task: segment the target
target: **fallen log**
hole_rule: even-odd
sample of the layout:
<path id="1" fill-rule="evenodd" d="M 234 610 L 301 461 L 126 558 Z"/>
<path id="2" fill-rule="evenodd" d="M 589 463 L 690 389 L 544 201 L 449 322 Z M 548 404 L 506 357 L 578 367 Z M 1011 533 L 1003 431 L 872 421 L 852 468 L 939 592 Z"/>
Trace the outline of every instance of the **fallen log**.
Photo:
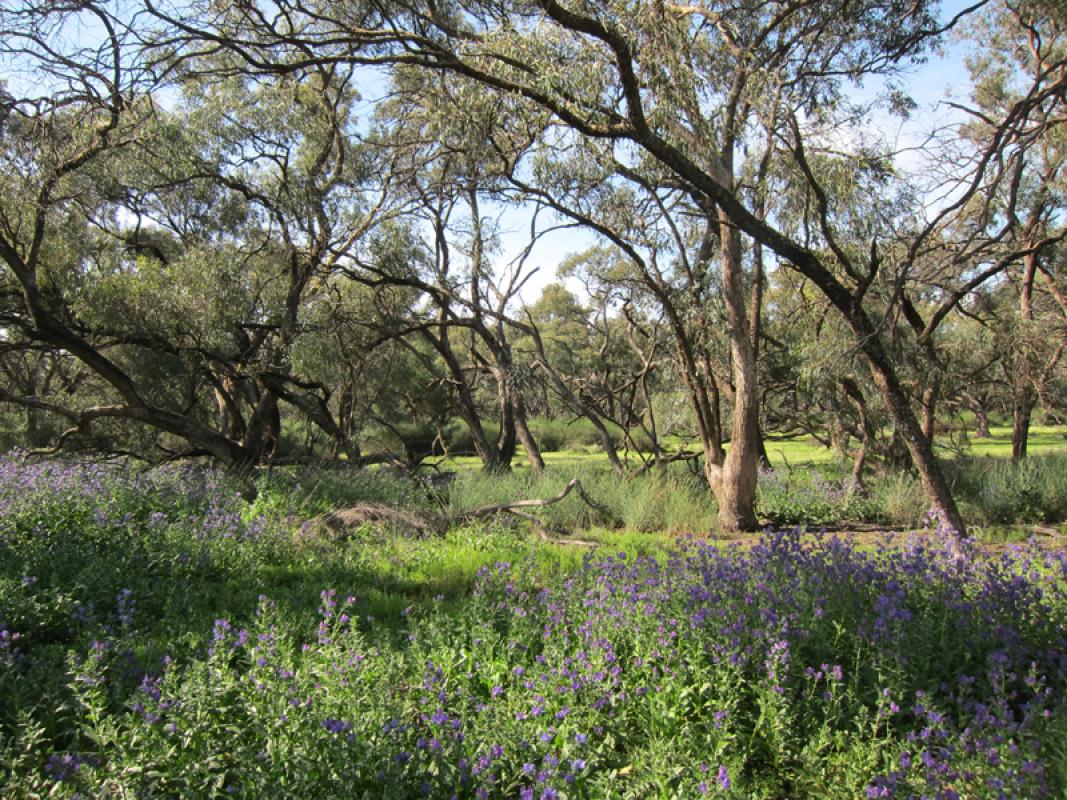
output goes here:
<path id="1" fill-rule="evenodd" d="M 297 534 L 301 541 L 311 541 L 322 538 L 333 540 L 346 538 L 353 530 L 368 525 L 378 525 L 407 531 L 417 536 L 442 535 L 452 527 L 505 514 L 524 520 L 536 529 L 541 537 L 551 541 L 591 546 L 595 543 L 573 539 L 570 531 L 549 525 L 524 509 L 547 507 L 560 502 L 574 492 L 592 509 L 608 520 L 611 526 L 618 527 L 621 523 L 609 509 L 591 499 L 578 478 L 571 479 L 561 492 L 553 497 L 526 499 L 475 508 L 452 515 L 420 510 L 406 510 L 380 504 L 366 503 L 329 512 L 304 523 Z"/>

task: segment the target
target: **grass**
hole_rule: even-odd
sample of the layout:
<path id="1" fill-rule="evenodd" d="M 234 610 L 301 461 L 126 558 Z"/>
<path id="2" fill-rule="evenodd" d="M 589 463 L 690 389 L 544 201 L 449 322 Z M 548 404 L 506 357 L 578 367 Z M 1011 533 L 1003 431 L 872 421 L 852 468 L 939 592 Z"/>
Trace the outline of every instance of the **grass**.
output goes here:
<path id="1" fill-rule="evenodd" d="M 965 452 L 970 455 L 997 458 L 1011 458 L 1011 428 L 1007 426 L 992 426 L 990 430 L 990 437 L 984 438 L 968 437 Z M 1039 455 L 1067 451 L 1067 429 L 1061 426 L 1031 426 L 1027 446 L 1029 455 Z"/>
<path id="2" fill-rule="evenodd" d="M 506 525 L 465 526 L 433 540 L 365 527 L 334 541 L 294 539 L 292 511 L 319 508 L 326 493 L 432 502 L 422 489 L 383 474 L 357 483 L 322 476 L 303 488 L 275 473 L 253 505 L 243 502 L 223 476 L 187 471 L 137 475 L 89 466 L 29 465 L 8 459 L 0 470 L 0 796 L 521 798 L 858 797 L 1054 797 L 1067 790 L 1067 580 L 1067 561 L 1036 550 L 1008 551 L 992 560 L 978 551 L 925 543 L 859 548 L 826 537 L 773 533 L 751 548 L 722 548 L 662 533 L 593 529 L 597 550 L 539 542 Z M 455 501 L 488 499 L 490 489 L 472 480 L 456 488 Z"/>
<path id="3" fill-rule="evenodd" d="M 772 434 L 765 437 L 765 446 L 773 468 L 783 468 L 833 465 L 840 460 L 840 455 L 808 435 L 781 437 Z M 992 426 L 988 438 L 966 437 L 961 444 L 958 438 L 944 438 L 940 449 L 945 456 L 988 457 L 998 459 L 1009 459 L 1011 454 L 1011 426 Z M 542 456 L 548 466 L 567 468 L 593 463 L 598 464 L 606 463 L 606 457 L 594 442 L 575 448 L 566 448 L 544 452 Z M 1028 440 L 1029 455 L 1043 455 L 1067 451 L 1067 426 L 1032 426 Z M 477 456 L 452 456 L 440 463 L 447 468 L 477 469 L 482 465 Z M 699 450 L 699 444 L 676 437 L 665 437 L 664 442 L 669 449 L 675 450 L 684 447 L 691 450 Z M 521 448 L 517 452 L 514 465 L 518 469 L 528 469 L 528 462 Z"/>
<path id="4" fill-rule="evenodd" d="M 880 524 L 896 528 L 916 528 L 924 523 L 929 504 L 916 477 L 904 472 L 870 477 L 865 493 L 848 493 L 847 479 L 849 467 L 834 453 L 808 437 L 777 439 L 770 437 L 766 444 L 773 468 L 761 475 L 758 511 L 772 523 L 818 525 L 844 522 Z M 612 508 L 625 526 L 640 530 L 687 531 L 704 534 L 714 531 L 714 503 L 699 477 L 678 466 L 659 487 L 642 480 L 606 478 L 606 457 L 592 446 L 581 451 L 563 451 L 544 454 L 550 470 L 540 482 L 530 478 L 524 457 L 518 456 L 511 478 L 482 480 L 475 476 L 480 463 L 473 457 L 451 459 L 441 465 L 466 477 L 459 483 L 467 496 L 461 501 L 476 505 L 481 492 L 493 502 L 532 496 L 549 497 L 573 476 L 597 488 L 593 495 Z M 1009 526 L 1067 522 L 1067 441 L 1063 427 L 1034 427 L 1030 441 L 1031 457 L 1020 466 L 1010 464 L 1010 428 L 993 427 L 990 439 L 971 439 L 968 454 L 945 460 L 949 479 L 967 521 L 974 529 L 999 538 L 1029 536 L 1029 532 L 1008 534 Z M 572 513 L 549 512 L 549 518 L 572 528 L 596 523 L 572 506 Z"/>

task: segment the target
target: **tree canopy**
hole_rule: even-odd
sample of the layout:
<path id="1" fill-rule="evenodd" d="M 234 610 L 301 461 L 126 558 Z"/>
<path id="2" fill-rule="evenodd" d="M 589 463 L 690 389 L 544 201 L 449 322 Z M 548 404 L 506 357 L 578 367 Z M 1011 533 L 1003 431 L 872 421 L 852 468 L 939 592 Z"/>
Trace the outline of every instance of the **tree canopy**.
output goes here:
<path id="1" fill-rule="evenodd" d="M 155 459 L 204 454 L 237 469 L 287 459 L 393 460 L 415 465 L 429 454 L 472 449 L 488 470 L 507 470 L 520 444 L 535 471 L 545 468 L 533 418 L 586 419 L 616 471 L 634 454 L 645 468 L 679 457 L 700 459 L 724 529 L 752 528 L 764 435 L 808 432 L 852 459 L 855 487 L 872 464 L 910 462 L 946 526 L 964 527 L 934 450 L 934 435 L 960 413 L 1010 416 L 1020 459 L 1034 411 L 1063 413 L 1067 338 L 1063 205 L 1067 24 L 1055 3 L 980 0 L 947 17 L 934 2 L 777 0 L 773 2 L 404 1 L 145 3 L 2 3 L 0 57 L 9 78 L 0 95 L 0 365 L 10 441 L 38 448 L 99 448 Z M 899 79 L 950 37 L 983 42 L 970 62 L 971 97 L 955 103 L 958 123 L 930 132 L 917 167 L 907 167 L 885 123 L 916 112 Z M 560 261 L 562 285 L 549 284 L 538 301 L 528 295 L 532 248 L 549 230 L 586 231 L 597 244 Z M 517 218 L 530 220 L 526 250 L 508 264 L 502 256 L 501 234 Z"/>

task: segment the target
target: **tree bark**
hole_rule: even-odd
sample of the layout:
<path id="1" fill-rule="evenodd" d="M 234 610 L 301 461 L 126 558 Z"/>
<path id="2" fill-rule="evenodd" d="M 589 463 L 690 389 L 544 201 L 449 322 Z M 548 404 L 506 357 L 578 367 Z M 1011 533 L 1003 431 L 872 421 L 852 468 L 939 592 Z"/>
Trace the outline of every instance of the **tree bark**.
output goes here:
<path id="1" fill-rule="evenodd" d="M 512 396 L 516 434 L 526 453 L 532 475 L 539 476 L 545 472 L 545 464 L 535 438 L 529 427 L 525 406 L 521 394 L 517 391 L 513 391 Z"/>
<path id="2" fill-rule="evenodd" d="M 974 434 L 976 438 L 990 438 L 990 423 L 987 411 L 983 402 L 979 400 L 976 400 L 971 403 L 972 410 L 975 415 L 975 429 Z"/>
<path id="3" fill-rule="evenodd" d="M 732 375 L 734 384 L 734 408 L 730 445 L 721 468 L 706 461 L 706 474 L 719 506 L 718 525 L 723 532 L 755 530 L 758 526 L 755 505 L 759 462 L 758 403 L 757 369 L 744 295 L 742 258 L 740 234 L 725 213 L 719 211 L 723 288 L 729 331 Z"/>
<path id="4" fill-rule="evenodd" d="M 875 432 L 874 426 L 867 411 L 864 397 L 858 386 L 851 379 L 845 379 L 842 383 L 842 387 L 860 418 L 862 436 L 859 448 L 853 458 L 853 468 L 850 476 L 848 493 L 852 494 L 863 488 L 863 477 L 871 441 L 873 440 Z"/>
<path id="5" fill-rule="evenodd" d="M 1036 396 L 1031 386 L 1025 386 L 1015 393 L 1013 400 L 1012 439 L 1012 462 L 1017 464 L 1027 457 L 1029 427 L 1031 423 L 1033 409 L 1036 405 Z"/>
<path id="6" fill-rule="evenodd" d="M 1038 261 L 1037 256 L 1031 252 L 1024 261 L 1025 266 L 1020 294 L 1020 314 L 1022 346 L 1018 348 L 1016 362 L 1012 368 L 1011 381 L 1014 385 L 1013 397 L 1012 454 L 1012 463 L 1018 463 L 1027 456 L 1028 435 L 1032 413 L 1037 401 L 1032 362 L 1035 357 L 1032 351 L 1033 308 L 1032 303 L 1033 286 L 1037 271 Z"/>
<path id="7" fill-rule="evenodd" d="M 866 317 L 856 310 L 855 314 L 848 317 L 850 325 L 862 347 L 864 358 L 868 365 L 875 383 L 888 405 L 897 430 L 903 441 L 920 476 L 921 483 L 943 527 L 960 535 L 966 535 L 966 528 L 934 451 L 931 439 L 925 435 L 913 411 L 910 401 Z"/>

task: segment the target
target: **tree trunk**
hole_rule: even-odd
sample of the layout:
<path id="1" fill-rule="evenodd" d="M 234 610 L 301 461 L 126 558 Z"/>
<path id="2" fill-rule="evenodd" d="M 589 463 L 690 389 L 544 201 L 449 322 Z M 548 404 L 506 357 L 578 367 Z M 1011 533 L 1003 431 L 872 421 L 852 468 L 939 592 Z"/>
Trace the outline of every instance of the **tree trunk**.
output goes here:
<path id="1" fill-rule="evenodd" d="M 925 435 L 914 413 L 908 398 L 866 316 L 858 312 L 848 318 L 857 340 L 862 343 L 863 353 L 875 382 L 886 401 L 897 430 L 909 452 L 912 462 L 919 473 L 922 485 L 933 506 L 933 510 L 944 527 L 962 535 L 966 535 L 966 528 L 934 451 L 931 439 Z"/>
<path id="2" fill-rule="evenodd" d="M 765 280 L 764 273 L 763 246 L 757 240 L 753 245 L 753 258 L 754 272 L 752 284 L 752 295 L 750 301 L 751 328 L 750 333 L 754 359 L 758 373 L 760 358 L 760 345 L 764 286 Z M 757 423 L 758 461 L 759 467 L 769 469 L 771 466 L 763 435 L 762 426 Z M 771 138 L 769 133 L 768 138 L 768 150 L 761 164 L 761 186 L 769 164 Z M 765 219 L 765 193 L 760 193 L 756 211 L 761 220 Z"/>
<path id="3" fill-rule="evenodd" d="M 539 476 L 545 472 L 545 464 L 535 438 L 529 427 L 525 406 L 521 395 L 517 392 L 513 392 L 512 397 L 516 434 L 526 453 L 532 475 Z"/>
<path id="4" fill-rule="evenodd" d="M 1027 456 L 1028 435 L 1032 413 L 1037 401 L 1033 369 L 1031 360 L 1034 356 L 1032 351 L 1033 325 L 1032 295 L 1038 262 L 1037 255 L 1030 253 L 1025 260 L 1025 266 L 1020 296 L 1020 337 L 1023 343 L 1020 347 L 1017 343 L 1017 358 L 1011 376 L 1014 387 L 1013 395 L 1012 458 L 1013 463 L 1018 463 Z"/>
<path id="5" fill-rule="evenodd" d="M 932 441 L 934 437 L 936 424 L 936 405 L 938 392 L 936 386 L 931 385 L 924 389 L 922 397 L 922 417 L 921 428 L 924 435 Z"/>
<path id="6" fill-rule="evenodd" d="M 1012 462 L 1017 464 L 1027 457 L 1028 436 L 1033 410 L 1036 404 L 1036 397 L 1030 386 L 1024 386 L 1016 395 L 1013 402 L 1012 447 Z"/>
<path id="7" fill-rule="evenodd" d="M 440 314 L 437 336 L 423 330 L 423 335 L 444 360 L 450 376 L 450 388 L 457 411 L 470 432 L 476 452 L 482 462 L 483 471 L 492 473 L 500 470 L 499 451 L 488 439 L 484 430 L 474 397 L 471 385 L 448 339 L 448 328 L 445 321 L 445 315 L 443 310 Z"/>
<path id="8" fill-rule="evenodd" d="M 37 409 L 30 406 L 25 407 L 25 420 L 26 442 L 33 448 L 43 447 L 48 437 L 40 424 L 41 412 Z"/>
<path id="9" fill-rule="evenodd" d="M 496 448 L 495 467 L 486 471 L 498 471 L 505 472 L 509 470 L 516 450 L 516 437 L 517 433 L 512 394 L 508 385 L 506 371 L 502 368 L 493 368 L 491 371 L 497 383 L 498 389 L 497 407 L 500 428 Z"/>
<path id="10" fill-rule="evenodd" d="M 972 409 L 975 415 L 975 432 L 974 434 L 976 438 L 991 438 L 989 417 L 984 404 L 980 402 L 973 403 Z"/>
<path id="11" fill-rule="evenodd" d="M 271 457 L 276 450 L 280 433 L 280 417 L 277 395 L 269 389 L 257 386 L 259 396 L 242 439 L 242 447 L 252 463 L 256 464 Z"/>
<path id="12" fill-rule="evenodd" d="M 856 411 L 860 419 L 862 436 L 859 448 L 853 458 L 853 466 L 850 478 L 848 491 L 850 495 L 863 488 L 863 476 L 870 445 L 874 437 L 875 429 L 866 408 L 865 399 L 858 386 L 848 378 L 842 381 L 842 387 Z"/>
<path id="13" fill-rule="evenodd" d="M 723 211 L 719 215 L 724 299 L 727 311 L 734 390 L 734 407 L 730 445 L 721 468 L 706 461 L 706 477 L 719 505 L 718 524 L 722 532 L 755 530 L 758 526 L 755 505 L 759 462 L 758 395 L 756 360 L 747 315 L 744 293 L 742 256 L 740 234 Z"/>
<path id="14" fill-rule="evenodd" d="M 489 473 L 496 472 L 501 469 L 497 456 L 498 452 L 496 447 L 491 443 L 486 435 L 476 411 L 473 407 L 461 402 L 458 406 L 459 415 L 464 421 L 471 435 L 476 452 L 482 462 L 483 471 Z"/>

